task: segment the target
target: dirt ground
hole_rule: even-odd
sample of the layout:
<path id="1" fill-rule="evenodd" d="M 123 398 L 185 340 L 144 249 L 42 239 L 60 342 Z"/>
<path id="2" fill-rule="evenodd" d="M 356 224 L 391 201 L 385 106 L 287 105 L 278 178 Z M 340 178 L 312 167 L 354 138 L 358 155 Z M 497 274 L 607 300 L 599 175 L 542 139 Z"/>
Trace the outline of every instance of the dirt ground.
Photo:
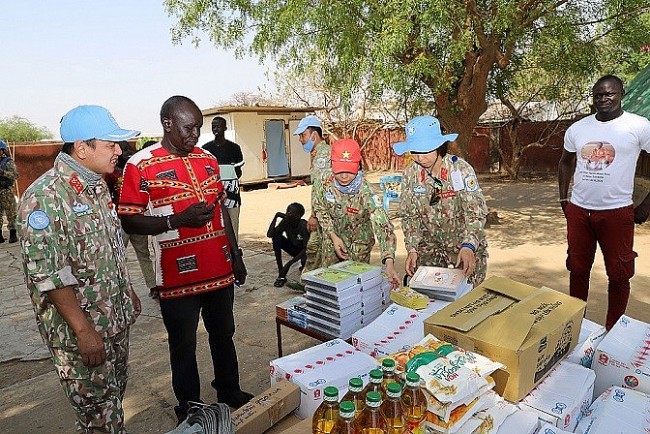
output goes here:
<path id="1" fill-rule="evenodd" d="M 487 230 L 490 254 L 488 275 L 499 275 L 537 286 L 545 286 L 568 293 L 568 273 L 565 268 L 566 243 L 565 224 L 557 199 L 557 187 L 554 179 L 538 179 L 513 183 L 494 179 L 480 179 L 490 209 L 498 213 L 500 224 L 492 226 Z M 274 306 L 298 293 L 287 287 L 278 289 L 272 286 L 277 274 L 269 240 L 265 236 L 269 222 L 276 211 L 283 210 L 293 200 L 309 205 L 309 186 L 282 190 L 262 189 L 244 192 L 240 229 L 240 243 L 244 249 L 249 276 L 245 285 L 236 290 L 236 343 L 239 357 L 242 388 L 254 393 L 260 393 L 269 386 L 269 361 L 277 357 Z M 156 304 L 148 298 L 131 248 L 132 277 L 139 276 L 136 287 L 144 302 L 144 312 L 132 330 L 129 386 L 125 398 L 127 426 L 132 433 L 164 433 L 174 428 L 175 422 L 173 407 L 175 402 L 171 387 L 165 331 Z M 48 360 L 26 362 L 11 361 L 0 364 L 0 433 L 74 433 L 74 417 Z M 650 224 L 636 228 L 635 250 L 639 253 L 628 312 L 631 316 L 650 323 Z M 587 310 L 587 318 L 602 324 L 605 318 L 606 296 L 606 278 L 602 258 L 598 255 L 592 274 L 592 290 Z M 209 385 L 212 372 L 206 334 L 200 324 L 198 357 L 202 380 L 203 400 L 213 402 L 217 397 Z M 283 345 L 285 354 L 301 350 L 318 342 L 286 328 L 283 332 Z M 400 221 L 394 219 L 398 237 L 397 270 L 403 272 L 404 250 Z M 290 279 L 298 279 L 297 267 L 290 271 Z M 285 426 L 294 422 L 289 419 L 281 423 Z M 0 249 L 16 248 L 2 244 Z M 391 216 L 396 217 L 396 208 L 392 208 Z"/>

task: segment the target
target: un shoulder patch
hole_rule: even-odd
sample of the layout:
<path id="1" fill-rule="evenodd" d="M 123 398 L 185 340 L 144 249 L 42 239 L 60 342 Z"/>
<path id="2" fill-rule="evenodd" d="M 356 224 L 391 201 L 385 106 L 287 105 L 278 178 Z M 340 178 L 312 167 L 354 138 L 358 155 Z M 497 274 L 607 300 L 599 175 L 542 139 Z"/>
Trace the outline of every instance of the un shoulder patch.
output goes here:
<path id="1" fill-rule="evenodd" d="M 50 223 L 50 220 L 48 216 L 44 211 L 40 210 L 35 210 L 28 215 L 27 221 L 29 226 L 36 230 L 42 230 L 48 227 Z"/>

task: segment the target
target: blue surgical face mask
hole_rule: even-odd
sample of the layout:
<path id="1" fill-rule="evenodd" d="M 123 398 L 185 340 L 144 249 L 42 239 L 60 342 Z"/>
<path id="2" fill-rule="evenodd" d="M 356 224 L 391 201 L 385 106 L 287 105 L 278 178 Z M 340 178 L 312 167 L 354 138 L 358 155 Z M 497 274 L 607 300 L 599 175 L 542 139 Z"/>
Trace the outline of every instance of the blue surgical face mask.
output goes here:
<path id="1" fill-rule="evenodd" d="M 310 140 L 303 144 L 303 148 L 305 152 L 310 153 L 313 149 L 315 147 L 315 143 L 314 140 Z"/>

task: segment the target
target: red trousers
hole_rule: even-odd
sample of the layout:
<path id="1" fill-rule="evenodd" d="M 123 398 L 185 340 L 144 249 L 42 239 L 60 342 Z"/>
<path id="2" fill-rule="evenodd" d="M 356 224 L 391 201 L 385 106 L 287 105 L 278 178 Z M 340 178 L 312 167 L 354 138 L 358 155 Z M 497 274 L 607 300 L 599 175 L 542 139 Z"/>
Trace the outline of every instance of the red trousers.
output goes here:
<path id="1" fill-rule="evenodd" d="M 596 242 L 600 245 L 608 278 L 608 305 L 606 325 L 608 331 L 625 312 L 630 294 L 630 279 L 634 274 L 634 260 L 638 255 L 633 250 L 634 222 L 634 214 L 632 206 L 609 210 L 599 211 L 588 210 L 569 203 L 566 208 L 568 248 L 567 268 L 570 272 L 570 294 L 576 297 L 586 301 L 588 296 L 590 275 L 596 250 Z"/>

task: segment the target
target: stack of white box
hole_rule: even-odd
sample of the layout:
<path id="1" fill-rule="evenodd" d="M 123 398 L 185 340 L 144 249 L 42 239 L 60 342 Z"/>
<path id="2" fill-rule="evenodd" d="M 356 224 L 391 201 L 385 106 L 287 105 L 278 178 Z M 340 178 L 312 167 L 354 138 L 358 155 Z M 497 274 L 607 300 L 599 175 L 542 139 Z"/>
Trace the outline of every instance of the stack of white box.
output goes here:
<path id="1" fill-rule="evenodd" d="M 302 278 L 305 282 L 305 297 L 307 301 L 306 311 L 308 328 L 312 329 L 329 337 L 347 339 L 362 326 L 362 286 L 358 275 L 341 270 L 330 268 L 321 268 L 303 273 Z"/>
<path id="2" fill-rule="evenodd" d="M 467 281 L 466 277 L 461 269 L 436 267 L 432 266 L 419 266 L 409 282 L 409 287 L 433 299 L 448 301 L 454 301 L 472 289 L 472 285 Z"/>
<path id="3" fill-rule="evenodd" d="M 271 386 L 281 381 L 290 381 L 301 388 L 301 403 L 296 413 L 301 419 L 311 417 L 318 406 L 322 402 L 324 388 L 328 386 L 336 386 L 339 390 L 339 397 L 343 396 L 347 390 L 349 379 L 353 377 L 360 377 L 366 384 L 369 371 L 377 367 L 377 363 L 375 359 L 355 349 L 350 345 L 338 338 L 307 349 L 300 352 L 270 361 Z"/>
<path id="4" fill-rule="evenodd" d="M 348 272 L 357 275 L 361 284 L 362 298 L 362 324 L 367 325 L 380 315 L 383 310 L 382 297 L 382 284 L 385 280 L 381 272 L 381 267 L 359 262 L 351 261 L 344 261 L 331 266 L 330 268 Z"/>

